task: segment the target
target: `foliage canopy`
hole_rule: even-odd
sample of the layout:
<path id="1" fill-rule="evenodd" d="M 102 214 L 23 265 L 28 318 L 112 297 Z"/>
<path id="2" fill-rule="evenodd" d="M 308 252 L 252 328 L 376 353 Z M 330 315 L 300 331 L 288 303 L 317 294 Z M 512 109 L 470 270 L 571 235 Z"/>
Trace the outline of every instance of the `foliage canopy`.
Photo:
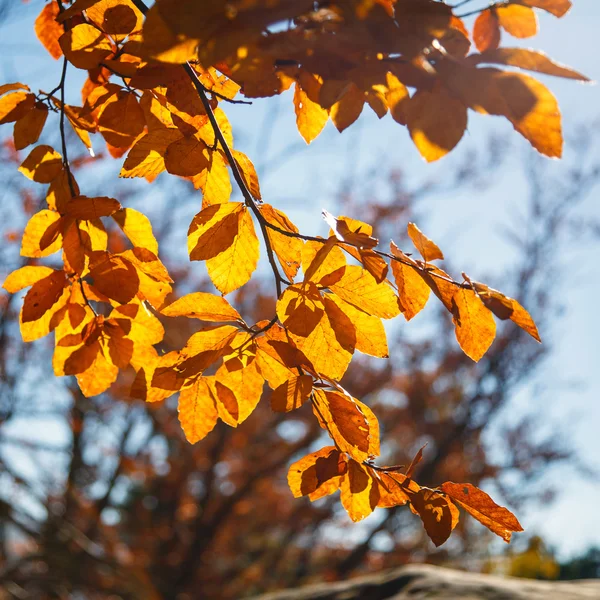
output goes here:
<path id="1" fill-rule="evenodd" d="M 14 145 L 19 151 L 37 143 L 51 113 L 56 114 L 62 142 L 61 153 L 47 144 L 36 144 L 18 170 L 26 177 L 47 187 L 47 206 L 29 220 L 23 234 L 21 253 L 28 260 L 4 281 L 3 288 L 12 293 L 28 288 L 20 315 L 21 337 L 29 342 L 55 332 L 54 371 L 57 376 L 75 375 L 84 396 L 104 393 L 120 376 L 131 379 L 131 396 L 155 403 L 179 392 L 179 420 L 191 444 L 205 437 L 220 420 L 232 427 L 240 426 L 267 393 L 274 412 L 288 412 L 310 402 L 316 420 L 334 443 L 300 459 L 289 468 L 288 482 L 293 494 L 314 500 L 340 490 L 342 504 L 354 521 L 362 520 L 376 508 L 408 504 L 436 545 L 444 543 L 459 520 L 459 506 L 506 541 L 521 527 L 514 515 L 469 483 L 446 482 L 434 489 L 420 486 L 413 477 L 423 453 L 419 451 L 408 468 L 377 465 L 380 426 L 372 410 L 339 384 L 356 352 L 387 359 L 388 348 L 383 320 L 416 317 L 433 293 L 451 316 L 460 348 L 477 362 L 496 338 L 496 319 L 510 320 L 540 342 L 535 322 L 519 302 L 463 274 L 458 281 L 437 265 L 444 252 L 412 222 L 407 231 L 418 253 L 404 252 L 392 241 L 388 250 L 382 250 L 370 224 L 322 211 L 330 230 L 328 238 L 302 234 L 283 211 L 263 201 L 252 159 L 235 148 L 223 104 L 276 95 L 294 87 L 293 101 L 299 133 L 310 144 L 330 119 L 341 133 L 358 119 L 367 104 L 381 119 L 389 112 L 394 121 L 407 127 L 414 144 L 427 162 L 441 158 L 456 146 L 466 130 L 469 110 L 503 117 L 543 155 L 559 158 L 562 150 L 561 115 L 552 93 L 522 69 L 583 81 L 587 78 L 531 49 L 500 47 L 501 31 L 521 39 L 537 33 L 536 9 L 561 17 L 571 8 L 569 0 L 511 0 L 461 15 L 458 7 L 431 0 L 356 0 L 317 2 L 301 0 L 159 0 L 149 9 L 138 0 L 53 0 L 45 5 L 35 23 L 36 35 L 54 59 L 63 59 L 59 84 L 48 94 L 18 82 L 0 86 L 0 123 L 14 123 Z M 81 193 L 69 164 L 65 128 L 71 127 L 93 156 L 91 134 L 100 134 L 114 159 L 123 159 L 120 177 L 153 180 L 164 171 L 190 181 L 202 194 L 202 206 L 187 230 L 189 259 L 203 262 L 219 295 L 198 291 L 172 300 L 172 279 L 158 256 L 159 248 L 148 217 L 110 197 L 89 197 Z M 248 283 L 258 267 L 261 237 L 275 282 L 276 309 L 272 319 L 249 324 L 225 296 Z M 201 324 L 181 350 L 164 354 L 159 351 L 170 317 L 196 318 Z M 68 68 L 87 70 L 80 107 L 65 103 Z M 130 249 L 114 252 L 110 241 L 116 230 L 129 241 Z M 471 33 L 462 19 L 477 13 Z M 45 265 L 38 260 L 60 253 L 61 259 Z M 243 199 L 232 202 L 232 179 Z"/>

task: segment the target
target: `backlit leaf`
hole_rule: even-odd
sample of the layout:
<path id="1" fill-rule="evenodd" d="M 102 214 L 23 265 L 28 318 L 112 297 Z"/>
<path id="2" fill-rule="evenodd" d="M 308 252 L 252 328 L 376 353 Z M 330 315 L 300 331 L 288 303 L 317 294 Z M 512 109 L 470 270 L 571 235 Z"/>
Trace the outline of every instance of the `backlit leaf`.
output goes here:
<path id="1" fill-rule="evenodd" d="M 156 255 L 158 254 L 158 243 L 152 231 L 152 226 L 149 219 L 142 213 L 131 208 L 123 208 L 112 214 L 112 216 L 134 247 L 144 248 Z"/>
<path id="2" fill-rule="evenodd" d="M 408 234 L 417 249 L 425 261 L 429 262 L 429 261 L 437 259 L 444 259 L 443 253 L 435 243 L 421 232 L 421 230 L 413 223 L 409 223 L 407 228 Z"/>
<path id="3" fill-rule="evenodd" d="M 340 500 L 351 518 L 355 523 L 363 519 L 373 512 L 379 501 L 379 488 L 376 482 L 371 475 L 367 467 L 354 460 L 349 460 L 346 473 L 342 476 L 340 488 L 341 492 Z"/>
<path id="4" fill-rule="evenodd" d="M 225 298 L 204 292 L 197 292 L 185 295 L 161 310 L 161 313 L 169 317 L 183 316 L 191 318 L 196 318 L 207 321 L 221 322 L 242 321 L 240 314 L 230 305 Z"/>
<path id="5" fill-rule="evenodd" d="M 205 378 L 200 377 L 192 386 L 183 389 L 180 393 L 178 405 L 178 410 L 179 420 L 187 440 L 193 444 L 204 438 L 215 426 L 218 420 L 218 416 L 214 394 L 214 391 Z"/>
<path id="6" fill-rule="evenodd" d="M 510 541 L 513 532 L 524 531 L 518 520 L 510 511 L 494 502 L 489 495 L 469 483 L 461 484 L 447 482 L 441 485 L 441 490 L 456 502 L 477 520 L 493 532 L 503 538 L 506 542 Z"/>
<path id="7" fill-rule="evenodd" d="M 456 337 L 463 351 L 476 362 L 481 359 L 493 341 L 496 334 L 496 326 L 491 312 L 485 306 L 479 297 L 473 290 L 461 288 L 453 296 L 454 310 L 454 320 Z"/>
<path id="8" fill-rule="evenodd" d="M 39 183 L 49 183 L 59 175 L 63 168 L 62 157 L 52 147 L 45 145 L 39 145 L 34 148 L 20 166 L 19 171 L 28 178 Z"/>

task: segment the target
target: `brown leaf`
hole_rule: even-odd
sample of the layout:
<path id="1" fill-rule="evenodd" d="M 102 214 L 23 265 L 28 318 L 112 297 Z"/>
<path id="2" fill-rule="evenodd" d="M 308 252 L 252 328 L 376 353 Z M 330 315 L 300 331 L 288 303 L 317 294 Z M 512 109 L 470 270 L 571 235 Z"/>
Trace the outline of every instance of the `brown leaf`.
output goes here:
<path id="1" fill-rule="evenodd" d="M 458 512 L 450 500 L 440 493 L 433 490 L 422 488 L 418 492 L 409 494 L 410 502 L 412 506 L 422 519 L 426 532 L 435 545 L 439 547 L 448 539 L 454 527 L 458 521 L 456 513 Z"/>
<path id="2" fill-rule="evenodd" d="M 48 109 L 46 105 L 41 102 L 36 102 L 35 106 L 24 116 L 15 123 L 14 132 L 14 141 L 16 150 L 20 150 L 38 141 L 47 119 L 48 113 Z"/>
<path id="3" fill-rule="evenodd" d="M 302 406 L 308 399 L 312 390 L 313 380 L 311 376 L 307 375 L 299 375 L 291 378 L 276 388 L 271 395 L 271 407 L 274 412 L 288 412 Z"/>
<path id="4" fill-rule="evenodd" d="M 473 28 L 473 40 L 478 50 L 483 52 L 497 49 L 500 43 L 501 36 L 498 18 L 495 9 L 488 9 L 481 12 L 476 19 Z"/>
<path id="5" fill-rule="evenodd" d="M 477 520 L 497 535 L 501 537 L 508 543 L 511 538 L 512 532 L 524 531 L 517 518 L 507 509 L 496 504 L 487 493 L 468 483 L 462 484 L 447 482 L 441 485 L 441 490 L 456 502 Z"/>
<path id="6" fill-rule="evenodd" d="M 288 484 L 295 498 L 308 495 L 314 501 L 316 493 L 320 497 L 325 494 L 319 494 L 320 490 L 326 489 L 326 493 L 330 494 L 339 488 L 342 476 L 347 468 L 343 455 L 334 446 L 327 446 L 302 458 L 291 465 L 288 472 Z"/>

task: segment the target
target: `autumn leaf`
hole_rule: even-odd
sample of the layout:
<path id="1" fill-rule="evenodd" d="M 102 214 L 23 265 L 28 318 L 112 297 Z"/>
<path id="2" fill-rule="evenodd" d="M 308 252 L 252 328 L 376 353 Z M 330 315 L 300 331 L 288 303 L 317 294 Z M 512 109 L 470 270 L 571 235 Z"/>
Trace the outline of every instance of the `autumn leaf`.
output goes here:
<path id="1" fill-rule="evenodd" d="M 63 53 L 59 43 L 59 39 L 64 32 L 64 27 L 55 20 L 59 14 L 59 6 L 57 1 L 53 0 L 45 5 L 35 21 L 34 28 L 36 35 L 38 39 L 46 49 L 51 56 L 56 60 L 61 57 Z"/>
<path id="2" fill-rule="evenodd" d="M 20 150 L 38 141 L 47 119 L 48 113 L 48 109 L 46 105 L 40 102 L 36 102 L 33 108 L 15 123 L 14 134 L 15 149 Z"/>
<path id="3" fill-rule="evenodd" d="M 444 259 L 443 253 L 435 243 L 423 234 L 419 228 L 413 223 L 409 223 L 407 228 L 409 236 L 423 258 L 427 262 L 437 259 Z"/>
<path id="4" fill-rule="evenodd" d="M 495 9 L 491 8 L 481 12 L 476 18 L 473 29 L 473 40 L 479 52 L 492 51 L 498 48 L 500 41 L 501 34 L 499 21 Z"/>
<path id="5" fill-rule="evenodd" d="M 209 385 L 207 378 L 199 378 L 194 384 L 182 390 L 179 397 L 178 408 L 179 420 L 187 440 L 193 444 L 204 438 L 216 425 L 218 418 L 218 414 L 216 406 L 214 386 Z"/>
<path id="6" fill-rule="evenodd" d="M 109 41 L 103 33 L 91 25 L 84 23 L 77 25 L 71 29 L 67 30 L 59 39 L 59 43 L 63 53 L 74 66 L 81 69 L 92 69 L 98 66 L 102 60 L 112 53 L 112 48 Z"/>
<path id="7" fill-rule="evenodd" d="M 457 523 L 459 518 L 458 511 L 450 499 L 436 491 L 423 488 L 416 492 L 409 495 L 411 505 L 421 518 L 426 531 L 428 535 L 435 545 L 439 547 L 447 540 Z"/>
<path id="8" fill-rule="evenodd" d="M 196 318 L 207 321 L 220 322 L 242 321 L 240 314 L 229 303 L 225 298 L 204 292 L 197 292 L 185 295 L 161 310 L 162 314 L 172 317 L 181 316 L 192 318 Z"/>
<path id="9" fill-rule="evenodd" d="M 271 406 L 273 411 L 278 412 L 288 412 L 300 407 L 307 401 L 312 390 L 313 380 L 311 376 L 307 375 L 301 375 L 292 377 L 283 383 L 274 390 L 271 396 Z"/>
<path id="10" fill-rule="evenodd" d="M 510 541 L 512 533 L 524 530 L 515 516 L 505 508 L 496 504 L 489 495 L 469 483 L 461 484 L 447 482 L 440 486 L 441 490 L 487 528 L 504 539 L 506 543 Z"/>
<path id="11" fill-rule="evenodd" d="M 492 314 L 473 290 L 460 288 L 453 297 L 454 314 L 453 319 L 455 326 L 456 337 L 463 351 L 476 362 L 481 359 L 495 338 L 496 328 Z"/>
<path id="12" fill-rule="evenodd" d="M 62 159 L 60 155 L 52 147 L 45 145 L 39 145 L 34 148 L 20 166 L 19 171 L 28 178 L 39 183 L 49 183 L 59 175 L 63 168 Z"/>
<path id="13" fill-rule="evenodd" d="M 152 231 L 152 227 L 149 219 L 142 213 L 131 208 L 121 208 L 111 215 L 126 236 L 134 246 L 146 249 L 154 254 L 158 254 L 158 243 Z"/>
<path id="14" fill-rule="evenodd" d="M 399 260 L 392 260 L 391 263 L 392 270 L 398 291 L 400 305 L 404 316 L 408 322 L 415 316 L 423 309 L 427 302 L 430 294 L 430 288 L 419 273 L 418 265 L 411 258 L 406 255 L 391 241 L 390 247 L 391 253 Z"/>
<path id="15" fill-rule="evenodd" d="M 310 454 L 297 461 L 290 466 L 288 473 L 288 484 L 295 498 L 309 495 L 311 500 L 330 494 L 340 488 L 341 476 L 346 472 L 347 464 L 338 450 L 332 445 Z"/>
<path id="16" fill-rule="evenodd" d="M 379 501 L 379 488 L 377 484 L 366 467 L 355 460 L 349 460 L 346 473 L 342 477 L 340 487 L 341 494 L 340 497 L 342 504 L 353 521 L 357 522 L 363 519 L 373 512 Z"/>
<path id="17" fill-rule="evenodd" d="M 294 103 L 296 114 L 296 121 L 298 130 L 308 145 L 320 134 L 329 118 L 328 111 L 320 106 L 318 101 L 319 95 L 320 84 L 315 76 L 303 71 L 300 75 L 295 87 L 294 98 Z"/>

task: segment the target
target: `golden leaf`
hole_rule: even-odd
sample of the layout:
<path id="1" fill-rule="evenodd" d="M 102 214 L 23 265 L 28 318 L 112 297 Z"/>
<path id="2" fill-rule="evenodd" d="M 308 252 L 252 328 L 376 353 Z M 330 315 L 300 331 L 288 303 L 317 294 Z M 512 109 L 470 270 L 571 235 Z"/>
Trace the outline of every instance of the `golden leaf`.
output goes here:
<path id="1" fill-rule="evenodd" d="M 463 351 L 476 362 L 481 359 L 495 338 L 496 332 L 496 326 L 492 314 L 473 290 L 461 288 L 453 295 L 454 313 L 453 319 L 455 326 L 456 337 Z"/>
<path id="2" fill-rule="evenodd" d="M 292 237 L 278 232 L 270 228 L 267 228 L 267 233 L 269 240 L 286 276 L 292 281 L 297 273 L 301 263 L 303 241 L 296 237 Z M 289 219 L 286 214 L 268 204 L 261 204 L 259 209 L 267 222 L 285 231 L 292 233 L 299 233 L 298 229 Z"/>
<path id="3" fill-rule="evenodd" d="M 96 68 L 112 51 L 111 44 L 104 34 L 93 26 L 85 23 L 75 26 L 64 33 L 59 39 L 60 46 L 65 56 L 75 67 L 88 70 Z"/>
<path id="4" fill-rule="evenodd" d="M 387 282 L 377 283 L 373 276 L 363 268 L 356 266 L 348 266 L 340 280 L 329 285 L 330 290 L 344 300 L 370 315 L 386 319 L 392 318 L 398 315 L 400 311 L 397 297 Z"/>
<path id="5" fill-rule="evenodd" d="M 288 412 L 302 406 L 308 399 L 312 390 L 313 380 L 311 376 L 307 375 L 302 375 L 298 376 L 294 376 L 287 380 L 279 386 L 275 388 L 271 396 L 271 407 L 273 411 L 280 412 Z"/>
<path id="6" fill-rule="evenodd" d="M 45 125 L 48 114 L 48 109 L 46 105 L 41 102 L 36 102 L 35 106 L 24 116 L 15 123 L 14 132 L 14 141 L 16 150 L 21 150 L 37 141 Z"/>
<path id="7" fill-rule="evenodd" d="M 183 389 L 180 393 L 178 405 L 178 410 L 179 420 L 187 440 L 193 444 L 204 438 L 209 432 L 213 430 L 218 420 L 218 416 L 215 399 L 215 392 L 211 385 L 207 382 L 207 378 L 199 377 L 192 386 Z"/>
<path id="8" fill-rule="evenodd" d="M 49 267 L 41 266 L 24 266 L 10 273 L 3 282 L 2 286 L 8 293 L 15 293 L 25 288 L 30 286 L 53 273 L 55 271 Z"/>
<path id="9" fill-rule="evenodd" d="M 225 295 L 241 287 L 249 281 L 258 264 L 259 254 L 259 241 L 256 235 L 252 218 L 248 209 L 244 205 L 237 214 L 238 220 L 238 229 L 230 245 L 225 250 L 213 257 L 208 259 L 206 263 L 208 274 L 216 288 Z"/>
<path id="10" fill-rule="evenodd" d="M 288 472 L 287 480 L 292 493 L 296 498 L 308 495 L 312 500 L 315 493 L 325 487 L 329 495 L 339 488 L 341 477 L 347 467 L 343 456 L 334 446 L 327 446 L 302 458 L 291 465 Z"/>
<path id="11" fill-rule="evenodd" d="M 192 318 L 196 318 L 207 321 L 222 322 L 228 322 L 235 321 L 242 322 L 242 318 L 238 312 L 229 303 L 225 298 L 204 292 L 197 292 L 185 295 L 161 310 L 162 315 L 173 317 L 182 316 Z"/>
<path id="12" fill-rule="evenodd" d="M 150 181 L 154 180 L 161 172 L 165 170 L 165 163 L 164 156 L 169 145 L 183 136 L 177 128 L 161 128 L 149 132 L 140 138 L 133 146 L 129 152 L 120 173 L 120 177 L 130 178 L 135 177 L 144 177 Z"/>
<path id="13" fill-rule="evenodd" d="M 354 460 L 348 460 L 347 472 L 342 476 L 340 488 L 341 494 L 340 498 L 343 505 L 351 519 L 355 522 L 357 522 L 363 519 L 373 512 L 379 501 L 379 488 L 367 467 Z"/>
<path id="14" fill-rule="evenodd" d="M 35 21 L 34 28 L 36 35 L 38 39 L 52 57 L 56 60 L 62 56 L 62 50 L 59 44 L 59 38 L 64 32 L 64 27 L 55 20 L 59 14 L 59 7 L 56 0 L 52 0 L 51 2 L 45 5 Z"/>
<path id="15" fill-rule="evenodd" d="M 62 246 L 62 221 L 60 215 L 53 211 L 43 209 L 31 217 L 25 227 L 21 247 L 21 255 L 24 256 L 37 258 L 51 255 L 59 250 Z"/>
<path id="16" fill-rule="evenodd" d="M 417 267 L 417 264 L 400 250 L 392 241 L 390 247 L 391 253 L 399 259 L 391 262 L 392 270 L 398 290 L 399 300 L 405 320 L 409 321 L 421 311 L 427 303 L 430 293 L 430 288 L 416 269 L 405 263 L 409 262 Z"/>
<path id="17" fill-rule="evenodd" d="M 443 253 L 435 243 L 422 233 L 420 229 L 413 223 L 409 223 L 407 228 L 408 234 L 424 260 L 428 262 L 437 259 L 444 259 Z"/>
<path id="18" fill-rule="evenodd" d="M 537 18 L 534 11 L 529 7 L 516 4 L 510 4 L 505 6 L 497 6 L 496 12 L 499 23 L 508 33 L 517 38 L 526 38 L 534 36 L 537 32 Z"/>
<path id="19" fill-rule="evenodd" d="M 152 232 L 152 227 L 149 219 L 142 213 L 130 208 L 122 208 L 114 213 L 112 217 L 123 231 L 134 247 L 144 248 L 156 255 L 158 254 L 158 243 Z"/>
<path id="20" fill-rule="evenodd" d="M 296 115 L 296 121 L 298 130 L 308 145 L 319 135 L 325 126 L 329 117 L 328 111 L 320 106 L 318 102 L 319 94 L 320 84 L 314 75 L 307 72 L 302 71 L 299 76 L 299 80 L 296 82 L 294 96 L 294 103 Z"/>

